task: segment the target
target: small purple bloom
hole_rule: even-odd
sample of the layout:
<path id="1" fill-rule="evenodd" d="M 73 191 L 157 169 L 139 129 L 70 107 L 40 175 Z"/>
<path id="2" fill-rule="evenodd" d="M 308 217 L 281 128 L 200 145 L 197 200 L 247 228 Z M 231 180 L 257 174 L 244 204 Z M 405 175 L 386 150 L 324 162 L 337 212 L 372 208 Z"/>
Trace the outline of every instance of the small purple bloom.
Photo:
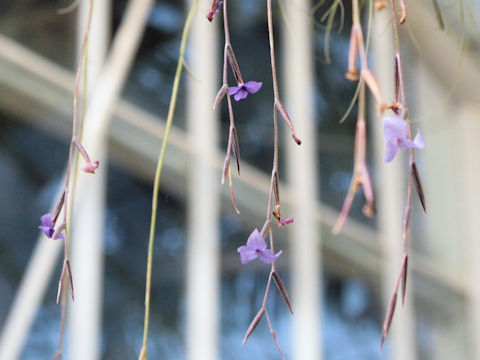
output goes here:
<path id="1" fill-rule="evenodd" d="M 213 14 L 215 14 L 219 12 L 219 7 L 222 5 L 223 1 L 220 1 L 216 3 L 213 10 Z"/>
<path id="2" fill-rule="evenodd" d="M 422 149 L 425 147 L 425 141 L 423 136 L 417 128 L 417 134 L 412 142 L 408 137 L 408 123 L 396 115 L 392 117 L 383 117 L 384 125 L 384 134 L 386 150 L 384 161 L 389 162 L 393 160 L 399 149 L 415 148 Z"/>
<path id="3" fill-rule="evenodd" d="M 267 245 L 263 237 L 256 228 L 250 235 L 247 241 L 246 246 L 242 246 L 237 249 L 240 255 L 242 264 L 246 264 L 251 261 L 257 258 L 265 264 L 269 264 L 278 259 L 282 253 L 280 250 L 276 255 L 272 250 L 267 249 Z"/>
<path id="4" fill-rule="evenodd" d="M 283 219 L 285 218 L 279 218 L 281 219 L 277 219 L 277 226 L 281 227 L 285 226 L 294 222 L 294 218 L 289 218 Z"/>
<path id="5" fill-rule="evenodd" d="M 237 86 L 233 87 L 229 87 L 229 95 L 234 95 L 234 98 L 237 102 L 247 97 L 249 93 L 250 94 L 253 94 L 259 91 L 262 86 L 262 82 L 253 81 L 249 81 L 244 84 L 242 84 L 242 83 Z"/>
<path id="6" fill-rule="evenodd" d="M 215 3 L 214 7 L 207 13 L 206 18 L 211 22 L 213 19 L 214 14 L 217 14 L 219 11 L 219 7 L 222 5 L 223 1 L 218 1 L 220 2 Z"/>
<path id="7" fill-rule="evenodd" d="M 51 238 L 54 234 L 55 230 L 50 212 L 46 214 L 44 214 L 41 218 L 41 224 L 38 228 L 49 238 Z M 64 234 L 61 233 L 56 236 L 55 240 L 60 239 L 64 240 L 65 238 Z"/>

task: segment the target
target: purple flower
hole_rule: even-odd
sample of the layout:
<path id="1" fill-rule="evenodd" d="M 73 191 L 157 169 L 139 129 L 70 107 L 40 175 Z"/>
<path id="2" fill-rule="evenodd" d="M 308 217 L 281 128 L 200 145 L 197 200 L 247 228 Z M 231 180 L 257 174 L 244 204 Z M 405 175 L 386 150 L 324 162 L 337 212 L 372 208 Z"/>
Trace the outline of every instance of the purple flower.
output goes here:
<path id="1" fill-rule="evenodd" d="M 238 253 L 239 252 L 242 264 L 246 264 L 251 261 L 257 258 L 261 261 L 266 264 L 272 263 L 273 261 L 277 260 L 282 253 L 280 250 L 276 255 L 272 250 L 267 249 L 267 245 L 263 237 L 256 228 L 250 235 L 247 241 L 246 246 L 242 246 L 237 249 Z"/>
<path id="2" fill-rule="evenodd" d="M 84 166 L 80 169 L 87 173 L 95 174 L 95 170 L 99 167 L 99 161 L 94 161 L 96 162 L 89 162 Z"/>
<path id="3" fill-rule="evenodd" d="M 423 136 L 417 128 L 417 134 L 412 142 L 408 137 L 408 123 L 396 115 L 392 117 L 383 117 L 384 125 L 384 134 L 386 150 L 384 161 L 389 162 L 393 160 L 399 149 L 416 148 L 421 149 L 425 147 L 425 141 Z"/>
<path id="4" fill-rule="evenodd" d="M 259 91 L 262 86 L 262 82 L 250 81 L 249 81 L 245 83 L 246 84 L 241 83 L 237 86 L 228 88 L 229 92 L 229 95 L 234 95 L 234 98 L 237 102 L 247 97 L 249 93 L 250 94 L 253 94 Z"/>
<path id="5" fill-rule="evenodd" d="M 294 218 L 289 218 L 283 219 L 285 218 L 279 218 L 281 219 L 277 219 L 277 226 L 281 227 L 285 226 L 294 222 Z"/>
<path id="6" fill-rule="evenodd" d="M 219 12 L 219 7 L 222 5 L 223 1 L 220 1 L 216 3 L 213 10 L 213 14 L 215 14 Z"/>
<path id="7" fill-rule="evenodd" d="M 214 7 L 207 13 L 206 18 L 211 22 L 213 19 L 214 14 L 217 14 L 219 11 L 219 7 L 222 5 L 223 1 L 218 1 L 220 2 L 215 3 Z"/>
<path id="8" fill-rule="evenodd" d="M 41 218 L 41 224 L 38 228 L 49 238 L 51 238 L 54 234 L 55 230 L 50 212 L 46 214 L 44 214 Z M 65 238 L 64 234 L 61 233 L 56 236 L 55 240 L 60 239 L 64 240 Z"/>

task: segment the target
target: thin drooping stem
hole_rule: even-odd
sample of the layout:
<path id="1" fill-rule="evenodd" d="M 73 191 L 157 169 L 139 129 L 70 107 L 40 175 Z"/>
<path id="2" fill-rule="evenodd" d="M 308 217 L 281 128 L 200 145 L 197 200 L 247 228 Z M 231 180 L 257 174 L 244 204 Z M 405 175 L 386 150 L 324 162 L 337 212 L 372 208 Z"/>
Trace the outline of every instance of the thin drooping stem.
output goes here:
<path id="1" fill-rule="evenodd" d="M 382 113 L 387 107 L 384 101 L 382 93 L 378 83 L 375 77 L 369 68 L 368 63 L 366 47 L 364 43 L 363 33 L 360 18 L 360 10 L 358 0 L 352 0 L 352 16 L 353 20 L 351 34 L 349 50 L 348 71 L 345 76 L 351 81 L 359 81 L 359 73 L 356 66 L 357 55 L 359 57 L 361 66 L 361 72 L 360 74 L 376 99 L 379 112 Z"/>
<path id="2" fill-rule="evenodd" d="M 229 93 L 228 80 L 228 64 L 230 64 L 231 69 L 235 77 L 237 84 L 243 84 L 243 80 L 239 66 L 234 53 L 233 48 L 230 42 L 230 35 L 228 17 L 228 1 L 224 0 L 223 5 L 223 14 L 224 34 L 225 38 L 223 63 L 222 82 L 222 86 L 218 92 L 214 104 L 214 108 L 218 105 L 225 95 L 227 98 L 227 102 L 229 118 L 229 135 L 227 149 L 223 166 L 221 183 L 224 184 L 228 175 L 232 205 L 238 214 L 240 213 L 237 206 L 233 186 L 233 182 L 231 178 L 231 154 L 233 153 L 237 167 L 237 172 L 240 173 L 240 152 L 236 129 L 232 101 Z"/>
<path id="3" fill-rule="evenodd" d="M 59 338 L 57 346 L 57 351 L 52 360 L 56 360 L 61 358 L 62 356 L 62 351 L 64 338 L 65 328 L 66 315 L 67 299 L 67 294 L 65 290 L 63 290 L 61 296 L 61 318 L 60 323 Z M 62 277 L 61 281 L 66 281 L 66 277 Z M 65 284 L 63 288 L 67 287 L 65 286 Z"/>
<path id="4" fill-rule="evenodd" d="M 76 165 L 73 166 L 73 158 L 75 147 L 82 150 L 84 157 L 88 155 L 78 139 L 83 131 L 83 121 L 84 111 L 82 113 L 82 118 L 79 125 L 77 122 L 78 114 L 78 101 L 81 78 L 91 25 L 93 10 L 94 0 L 89 0 L 89 6 L 86 27 L 80 52 L 80 56 L 76 72 L 74 90 L 73 107 L 72 138 L 69 147 L 69 153 L 64 188 L 56 207 L 52 218 L 54 225 L 57 221 L 58 217 L 63 209 L 63 222 L 56 230 L 65 229 L 64 246 L 64 260 L 60 277 L 57 295 L 57 304 L 61 296 L 61 313 L 59 337 L 56 353 L 54 359 L 61 358 L 65 328 L 67 300 L 67 286 L 69 289 L 73 301 L 74 295 L 73 279 L 69 259 L 70 221 L 71 223 L 72 212 L 70 209 L 73 204 L 74 196 L 74 192 L 78 170 L 78 151 L 76 158 Z M 72 191 L 70 188 L 70 179 L 73 168 L 73 172 Z M 84 101 L 82 106 L 84 110 L 86 98 L 84 90 Z M 52 238 L 56 239 L 56 232 Z M 86 70 L 85 75 L 84 79 L 86 79 Z"/>
<path id="5" fill-rule="evenodd" d="M 184 57 L 188 36 L 191 26 L 198 4 L 198 0 L 194 0 L 190 8 L 183 30 L 178 60 L 166 123 L 165 132 L 157 163 L 154 181 L 152 201 L 152 210 L 149 236 L 147 262 L 146 278 L 144 328 L 142 346 L 139 356 L 139 360 L 147 360 L 147 346 L 149 325 L 151 285 L 152 277 L 154 242 L 157 213 L 159 189 L 165 154 L 176 106 L 180 80 L 184 62 Z"/>
<path id="6" fill-rule="evenodd" d="M 266 219 L 261 231 L 261 236 L 265 238 L 268 232 L 270 243 L 270 250 L 274 252 L 274 244 L 273 233 L 271 223 L 273 214 L 277 219 L 278 223 L 281 224 L 280 205 L 280 199 L 278 185 L 278 162 L 279 142 L 278 119 L 277 110 L 286 122 L 295 141 L 299 146 L 301 142 L 296 136 L 290 119 L 279 97 L 274 46 L 271 0 L 267 0 L 268 28 L 273 85 L 274 93 L 273 116 L 273 159 L 268 203 L 267 208 Z M 243 344 L 247 341 L 264 315 L 266 316 L 270 332 L 277 348 L 282 358 L 284 357 L 267 311 L 267 303 L 271 285 L 273 279 L 291 313 L 292 309 L 286 288 L 277 271 L 275 261 L 272 261 L 269 275 L 261 308 L 250 324 L 244 337 Z M 274 200 L 276 210 L 272 211 Z"/>
<path id="7" fill-rule="evenodd" d="M 358 111 L 356 127 L 355 142 L 354 165 L 352 180 L 341 211 L 338 217 L 337 221 L 332 230 L 334 234 L 339 233 L 349 215 L 350 210 L 356 193 L 361 186 L 363 187 L 366 203 L 363 209 L 364 214 L 369 217 L 373 216 L 375 212 L 373 189 L 368 168 L 366 159 L 367 127 L 365 119 L 366 109 L 366 101 L 364 79 L 360 79 L 360 86 L 358 102 Z"/>
<path id="8" fill-rule="evenodd" d="M 291 135 L 295 142 L 299 145 L 301 144 L 301 140 L 297 137 L 291 120 L 283 104 L 280 99 L 279 92 L 277 76 L 276 61 L 275 55 L 274 36 L 273 24 L 272 5 L 272 0 L 267 0 L 267 15 L 268 31 L 270 51 L 271 67 L 273 88 L 274 92 L 274 111 L 277 110 L 281 113 L 280 114 L 286 123 L 290 131 Z"/>
<path id="9" fill-rule="evenodd" d="M 414 181 L 423 208 L 425 211 L 425 201 L 421 182 L 415 162 L 414 149 L 410 147 L 409 152 L 409 172 L 406 201 L 402 226 L 402 239 L 404 243 L 404 249 L 403 258 L 400 271 L 395 285 L 393 294 L 384 320 L 381 343 L 381 348 L 387 336 L 392 322 L 399 289 L 401 286 L 402 302 L 404 304 L 405 300 L 408 268 L 408 257 L 410 242 L 410 225 L 412 209 L 412 197 L 413 185 Z M 399 25 L 405 21 L 406 11 L 404 2 L 400 1 L 402 9 L 400 22 L 397 16 L 397 12 L 395 0 L 391 0 L 391 6 L 393 22 L 394 44 L 395 80 L 395 97 L 398 98 L 398 90 L 400 93 L 400 98 L 401 118 L 408 123 L 408 137 L 412 140 L 412 134 L 407 101 L 400 48 L 399 35 Z"/>

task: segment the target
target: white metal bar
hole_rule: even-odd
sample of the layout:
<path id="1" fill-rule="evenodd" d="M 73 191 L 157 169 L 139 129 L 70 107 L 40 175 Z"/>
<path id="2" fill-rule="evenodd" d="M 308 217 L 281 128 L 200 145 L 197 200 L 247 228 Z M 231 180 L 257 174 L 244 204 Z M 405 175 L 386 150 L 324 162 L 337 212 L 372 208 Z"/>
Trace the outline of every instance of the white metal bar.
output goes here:
<path id="1" fill-rule="evenodd" d="M 456 170 L 458 190 L 461 188 L 460 197 L 457 201 L 457 210 L 462 214 L 463 222 L 461 229 L 466 239 L 464 244 L 466 268 L 470 291 L 466 311 L 466 319 L 468 319 L 467 342 L 469 346 L 469 358 L 480 359 L 480 343 L 478 339 L 480 328 L 480 240 L 480 187 L 480 161 L 478 156 L 479 150 L 478 134 L 480 134 L 480 125 L 478 118 L 480 107 L 476 104 L 465 104 L 455 116 L 455 126 L 458 130 L 453 135 L 459 148 L 456 159 L 458 166 Z"/>
<path id="2" fill-rule="evenodd" d="M 88 182 L 88 191 L 81 192 L 76 191 L 74 196 L 76 200 L 73 215 L 73 224 L 71 232 L 71 260 L 76 297 L 75 302 L 69 305 L 68 328 L 68 350 L 70 359 L 98 359 L 100 354 L 102 295 L 103 254 L 102 250 L 105 218 L 107 151 L 106 146 L 108 139 L 105 134 L 92 133 L 90 138 L 82 137 L 82 142 L 88 151 L 93 143 L 100 143 L 94 159 L 100 161 L 101 166 L 94 177 L 79 171 L 77 179 L 78 183 Z M 97 81 L 106 55 L 109 37 L 110 1 L 94 1 L 94 6 L 85 62 L 85 69 L 87 76 L 86 91 L 87 99 Z M 89 1 L 82 1 L 79 8 L 78 31 L 78 49 L 80 50 L 82 46 L 90 5 Z M 85 132 L 92 125 L 91 121 L 85 123 Z M 85 162 L 80 159 L 80 165 Z"/>
<path id="3" fill-rule="evenodd" d="M 218 143 L 218 111 L 213 113 L 212 106 L 218 84 L 218 74 L 221 69 L 217 61 L 217 22 L 209 23 L 201 12 L 210 5 L 208 0 L 200 0 L 199 9 L 192 24 L 188 55 L 188 63 L 198 81 L 189 77 L 188 88 L 187 122 L 188 130 L 188 141 L 192 150 L 188 162 L 188 195 L 186 203 L 188 208 L 187 270 L 186 289 L 186 351 L 188 360 L 216 359 L 218 355 L 219 299 L 219 236 L 218 228 L 219 208 L 219 193 L 220 179 L 215 167 L 215 162 Z M 185 2 L 191 6 L 193 0 Z"/>
<path id="4" fill-rule="evenodd" d="M 376 188 L 377 220 L 379 235 L 385 251 L 382 264 L 383 292 L 383 298 L 386 310 L 390 301 L 399 272 L 403 255 L 402 232 L 402 222 L 406 196 L 406 180 L 409 175 L 404 165 L 406 161 L 403 153 L 399 154 L 392 162 L 387 164 L 383 162 L 384 152 L 383 123 L 374 109 L 369 119 L 369 129 L 373 133 L 377 181 Z M 375 12 L 372 36 L 372 50 L 375 61 L 374 72 L 387 101 L 393 101 L 394 78 L 393 69 L 393 36 L 388 11 Z M 396 310 L 387 343 L 391 359 L 409 359 L 413 360 L 417 358 L 415 342 L 414 301 L 413 291 L 407 292 L 406 305 L 402 306 L 401 293 L 398 294 Z M 414 278 L 411 271 L 408 280 L 408 289 L 414 289 Z M 410 250 L 409 265 L 413 262 Z M 375 109 L 375 104 L 370 107 Z"/>
<path id="5" fill-rule="evenodd" d="M 314 86 L 315 72 L 313 64 L 313 23 L 306 18 L 310 8 L 310 0 L 292 0 L 284 2 L 290 26 L 283 25 L 282 39 L 285 45 L 283 52 L 285 63 L 283 70 L 287 108 L 292 117 L 295 129 L 302 142 L 301 146 L 296 145 L 288 132 L 284 139 L 287 150 L 287 159 L 288 181 L 290 185 L 291 207 L 295 220 L 293 224 L 288 225 L 290 242 L 289 246 L 291 269 L 293 313 L 293 359 L 306 360 L 315 360 L 322 359 L 321 310 L 322 289 L 320 285 L 322 278 L 321 255 L 321 230 L 316 221 L 315 211 L 318 197 L 317 187 L 319 175 L 316 163 L 316 148 L 314 112 Z"/>

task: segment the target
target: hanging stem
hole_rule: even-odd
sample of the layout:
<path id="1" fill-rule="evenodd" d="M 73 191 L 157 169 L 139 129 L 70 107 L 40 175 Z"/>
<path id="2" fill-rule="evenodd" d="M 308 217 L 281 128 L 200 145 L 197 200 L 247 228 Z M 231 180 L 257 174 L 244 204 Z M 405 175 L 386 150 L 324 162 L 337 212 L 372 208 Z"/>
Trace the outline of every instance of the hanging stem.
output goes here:
<path id="1" fill-rule="evenodd" d="M 167 118 L 164 137 L 158 159 L 155 174 L 152 201 L 152 209 L 149 238 L 148 247 L 145 296 L 145 306 L 144 329 L 142 345 L 139 356 L 139 360 L 147 360 L 147 347 L 149 324 L 151 287 L 155 229 L 157 214 L 159 187 L 166 149 L 173 121 L 182 70 L 183 69 L 185 50 L 189 33 L 193 19 L 195 13 L 198 5 L 198 0 L 194 0 L 190 8 L 183 30 L 178 60 L 170 102 Z"/>
<path id="2" fill-rule="evenodd" d="M 425 203 L 422 185 L 415 162 L 414 151 L 412 147 L 409 151 L 409 172 L 406 201 L 402 227 L 402 237 L 404 244 L 404 252 L 400 270 L 383 324 L 381 347 L 382 347 L 387 336 L 392 322 L 399 289 L 401 286 L 402 303 L 404 304 L 405 300 L 408 268 L 408 257 L 410 242 L 410 226 L 412 207 L 412 193 L 413 183 L 415 182 L 417 191 L 424 210 L 425 210 Z M 408 137 L 412 140 L 412 134 L 406 95 L 401 53 L 399 39 L 399 23 L 405 22 L 406 11 L 405 4 L 401 1 L 402 10 L 400 22 L 398 19 L 395 0 L 391 0 L 391 5 L 393 21 L 395 73 L 395 96 L 398 100 L 398 91 L 400 92 L 401 118 L 408 123 Z"/>

